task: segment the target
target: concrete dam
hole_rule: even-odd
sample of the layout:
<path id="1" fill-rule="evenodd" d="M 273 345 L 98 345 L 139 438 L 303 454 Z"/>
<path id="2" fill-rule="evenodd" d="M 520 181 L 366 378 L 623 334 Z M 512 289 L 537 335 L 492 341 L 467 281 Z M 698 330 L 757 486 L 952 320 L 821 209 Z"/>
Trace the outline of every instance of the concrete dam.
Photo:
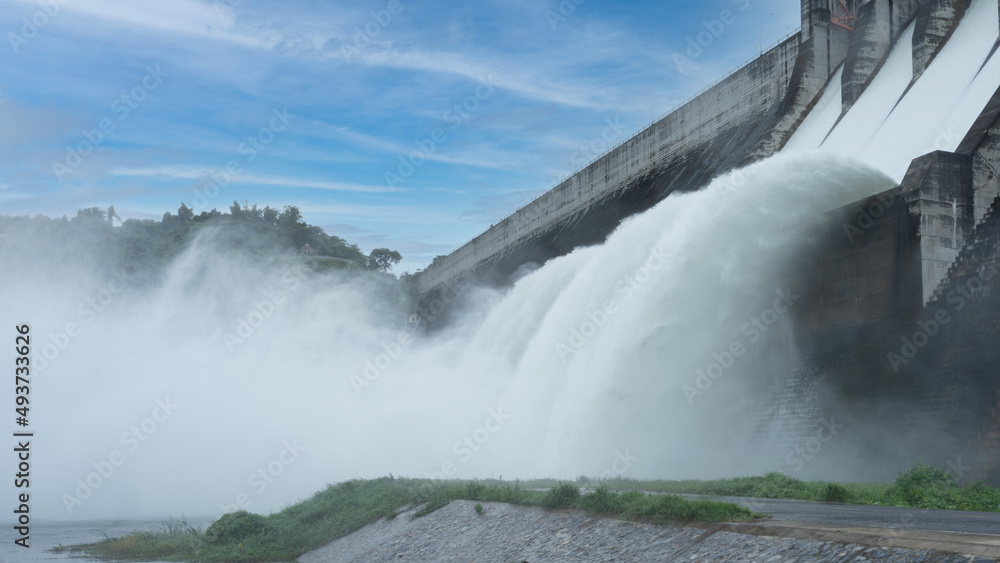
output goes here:
<path id="1" fill-rule="evenodd" d="M 693 193 L 722 175 L 777 155 L 822 151 L 863 161 L 887 175 L 896 187 L 815 217 L 822 239 L 810 253 L 799 258 L 795 282 L 802 298 L 793 306 L 795 362 L 770 365 L 771 376 L 754 384 L 766 403 L 734 406 L 735 417 L 755 438 L 732 445 L 782 462 L 775 467 L 801 476 L 823 476 L 820 460 L 844 457 L 881 461 L 857 470 L 868 479 L 890 479 L 917 460 L 935 464 L 962 480 L 1000 485 L 1000 280 L 1000 54 L 1000 7 L 997 0 L 801 0 L 801 30 L 621 144 L 416 276 L 422 318 L 436 316 L 428 307 L 441 292 L 468 280 L 505 287 L 524 264 L 541 264 L 577 249 L 604 242 L 627 218 L 648 211 L 672 194 Z M 851 440 L 816 441 L 830 427 L 853 436 Z"/>
<path id="2" fill-rule="evenodd" d="M 846 116 L 885 64 L 893 47 L 905 33 L 910 44 L 912 81 L 914 86 L 960 24 L 971 1 L 869 0 L 802 0 L 802 25 L 801 30 L 612 150 L 416 276 L 421 295 L 467 278 L 502 284 L 524 263 L 540 263 L 578 247 L 601 242 L 625 218 L 648 209 L 672 193 L 696 190 L 722 173 L 772 155 L 783 149 L 809 115 L 818 121 L 830 113 L 828 106 L 815 111 L 824 93 L 835 89 L 841 99 L 833 120 Z M 967 133 L 951 127 L 937 133 L 952 151 Z M 992 200 L 984 191 L 977 200 L 980 218 Z M 796 145 L 809 144 L 803 131 Z M 918 149 L 911 159 L 931 151 Z M 992 69 L 983 67 L 986 76 Z"/>

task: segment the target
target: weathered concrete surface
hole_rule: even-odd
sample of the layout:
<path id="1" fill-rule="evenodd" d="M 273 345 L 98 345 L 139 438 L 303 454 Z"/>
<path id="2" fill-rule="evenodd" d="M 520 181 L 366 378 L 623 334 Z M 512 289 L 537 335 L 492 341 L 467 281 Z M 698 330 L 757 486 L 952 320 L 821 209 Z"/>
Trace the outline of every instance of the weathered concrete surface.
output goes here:
<path id="1" fill-rule="evenodd" d="M 914 393 L 915 417 L 932 418 L 953 441 L 951 463 L 962 460 L 955 472 L 969 482 L 983 480 L 995 486 L 1000 485 L 1000 388 L 997 384 L 997 375 L 1000 371 L 1000 349 L 995 345 L 1000 339 L 1000 242 L 1000 200 L 997 200 L 966 242 L 965 246 L 931 301 L 924 309 L 921 320 L 923 324 L 911 325 L 905 336 L 912 340 L 921 339 L 920 332 L 928 334 L 928 343 L 919 349 L 919 361 L 908 360 L 904 368 L 911 373 Z M 933 321 L 940 325 L 940 333 L 931 335 L 928 327 Z"/>
<path id="2" fill-rule="evenodd" d="M 975 221 L 980 223 L 993 203 L 996 197 L 1000 196 L 1000 134 L 1000 89 L 999 87 L 956 151 L 960 154 L 973 155 L 973 183 L 975 206 Z"/>
<path id="3" fill-rule="evenodd" d="M 919 220 L 919 230 L 915 250 L 919 251 L 923 303 L 928 302 L 939 285 L 944 279 L 975 225 L 972 180 L 972 156 L 937 151 L 914 160 L 901 185 L 903 193 L 907 194 L 910 214 Z"/>
<path id="4" fill-rule="evenodd" d="M 440 262 L 417 275 L 418 288 L 423 293 L 472 273 L 489 271 L 501 277 L 508 275 L 521 264 L 532 261 L 541 262 L 569 251 L 577 246 L 600 242 L 627 216 L 647 209 L 671 192 L 696 189 L 717 175 L 737 166 L 753 145 L 780 114 L 799 52 L 799 39 L 795 35 L 600 158 L 460 248 Z"/>
<path id="5" fill-rule="evenodd" d="M 915 161 L 904 187 L 827 214 L 828 246 L 804 262 L 801 269 L 809 273 L 796 319 L 802 363 L 765 396 L 769 396 L 754 423 L 758 454 L 799 478 L 836 478 L 837 474 L 823 473 L 829 461 L 859 479 L 889 481 L 916 462 L 932 463 L 966 483 L 982 480 L 994 486 L 1000 485 L 1000 391 L 995 374 L 1000 373 L 1000 316 L 1000 199 L 971 233 L 925 306 L 926 275 L 941 276 L 933 258 L 950 252 L 947 227 L 950 206 L 939 205 L 952 188 L 940 182 L 951 174 L 968 174 L 970 156 L 935 152 Z M 826 421 L 834 420 L 841 426 L 835 438 L 822 445 L 804 468 L 786 461 L 789 453 L 816 437 Z"/>
<path id="6" fill-rule="evenodd" d="M 831 76 L 842 63 L 849 65 L 844 80 L 851 83 L 846 99 L 860 95 L 909 21 L 916 15 L 917 0 L 846 0 L 849 10 L 866 10 L 867 19 L 855 34 L 831 23 L 831 16 L 842 11 L 839 0 L 802 0 L 801 31 L 625 142 L 415 277 L 419 293 L 427 294 L 469 276 L 501 284 L 524 263 L 540 263 L 580 246 L 599 243 L 626 217 L 647 210 L 672 192 L 697 189 L 719 174 L 771 155 L 782 147 L 815 104 Z"/>
<path id="7" fill-rule="evenodd" d="M 720 523 L 685 526 L 662 526 L 598 517 L 575 510 L 553 510 L 496 503 L 482 503 L 483 514 L 475 514 L 473 501 L 454 501 L 440 510 L 416 519 L 409 518 L 414 508 L 389 521 L 381 520 L 299 558 L 300 563 L 404 561 L 467 561 L 508 563 L 512 561 L 580 562 L 601 561 L 767 561 L 936 562 L 962 563 L 970 561 L 991 562 L 1000 556 L 999 537 L 869 528 L 838 529 L 809 523 L 763 521 L 751 524 Z"/>
<path id="8" fill-rule="evenodd" d="M 916 18 L 916 23 L 913 39 L 913 83 L 919 78 L 957 28 L 966 10 L 966 0 L 931 0 L 919 6 Z"/>
<path id="9" fill-rule="evenodd" d="M 850 33 L 829 23 L 838 0 L 802 0 L 802 30 L 611 151 L 415 277 L 419 291 L 423 294 L 472 275 L 501 283 L 523 263 L 543 262 L 579 246 L 601 242 L 625 217 L 648 209 L 672 192 L 696 189 L 730 169 L 770 155 L 781 148 L 818 99 L 830 76 L 847 55 Z"/>
<path id="10" fill-rule="evenodd" d="M 962 554 L 966 559 L 985 558 L 989 561 L 1000 557 L 1000 536 L 979 534 L 971 534 L 890 528 L 834 525 L 780 520 L 770 520 L 758 523 L 725 523 L 712 526 L 725 531 L 774 537 L 788 537 L 814 541 L 836 542 L 879 547 L 891 552 L 891 547 L 914 551 L 932 551 Z M 915 556 L 909 552 L 908 557 Z"/>
<path id="11" fill-rule="evenodd" d="M 923 305 L 922 294 L 920 254 L 913 251 L 919 236 L 919 218 L 911 215 L 904 194 L 906 183 L 904 187 L 893 189 L 830 212 L 821 217 L 826 243 L 822 250 L 822 257 L 807 269 L 808 276 L 800 285 L 807 289 L 799 309 L 799 327 L 807 329 L 811 333 L 861 325 L 906 314 L 914 315 Z"/>
<path id="12" fill-rule="evenodd" d="M 842 109 L 845 114 L 860 97 L 884 63 L 896 42 L 917 13 L 918 0 L 871 0 L 860 6 L 857 21 L 850 40 L 850 44 L 842 77 Z"/>
<path id="13" fill-rule="evenodd" d="M 850 31 L 831 24 L 832 3 L 802 0 L 802 24 L 800 52 L 792 78 L 792 83 L 782 104 L 784 111 L 757 143 L 741 164 L 745 165 L 772 155 L 782 148 L 821 97 L 830 77 L 846 58 L 850 41 Z M 850 11 L 856 12 L 858 0 L 851 0 L 845 3 Z"/>

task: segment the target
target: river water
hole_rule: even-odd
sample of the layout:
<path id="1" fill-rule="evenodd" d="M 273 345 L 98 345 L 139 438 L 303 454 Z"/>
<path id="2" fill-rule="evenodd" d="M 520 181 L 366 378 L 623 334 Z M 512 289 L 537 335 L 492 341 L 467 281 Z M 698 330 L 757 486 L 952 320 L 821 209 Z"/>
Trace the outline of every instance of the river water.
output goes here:
<path id="1" fill-rule="evenodd" d="M 162 520 L 109 520 L 75 521 L 33 520 L 27 549 L 13 543 L 18 537 L 11 524 L 6 525 L 0 557 L 1 563 L 15 563 L 41 561 L 66 561 L 89 562 L 98 560 L 87 558 L 81 558 L 68 553 L 58 553 L 50 550 L 60 545 L 72 545 L 90 543 L 103 539 L 106 535 L 111 537 L 124 535 L 134 530 L 149 531 L 163 531 Z M 209 519 L 187 520 L 192 525 L 202 529 L 210 523 Z"/>

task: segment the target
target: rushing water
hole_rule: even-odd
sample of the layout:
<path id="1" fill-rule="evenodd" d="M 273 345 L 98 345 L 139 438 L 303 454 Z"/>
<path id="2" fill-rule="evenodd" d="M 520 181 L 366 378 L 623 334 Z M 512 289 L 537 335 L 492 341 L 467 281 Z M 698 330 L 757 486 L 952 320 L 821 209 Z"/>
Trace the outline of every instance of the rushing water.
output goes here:
<path id="1" fill-rule="evenodd" d="M 248 264 L 214 249 L 210 236 L 197 241 L 153 288 L 127 287 L 112 296 L 107 290 L 115 273 L 77 271 L 28 255 L 21 276 L 1 286 L 16 322 L 31 322 L 37 345 L 62 342 L 62 349 L 35 371 L 33 396 L 32 509 L 36 516 L 89 519 L 223 513 L 240 505 L 257 512 L 273 511 L 339 480 L 388 474 L 463 478 L 604 475 L 669 478 L 721 476 L 784 466 L 781 458 L 751 459 L 742 449 L 753 427 L 759 393 L 797 361 L 791 313 L 801 291 L 799 261 L 813 247 L 816 214 L 891 187 L 890 180 L 875 170 L 839 157 L 806 153 L 780 156 L 722 177 L 700 192 L 672 196 L 649 211 L 626 221 L 606 242 L 554 259 L 522 278 L 508 292 L 468 289 L 454 323 L 444 331 L 412 335 L 395 321 L 407 314 L 386 304 L 384 291 L 357 280 L 300 276 L 292 263 Z M 60 336 L 69 321 L 80 325 L 76 336 Z M 89 304 L 104 295 L 112 299 L 98 311 Z"/>

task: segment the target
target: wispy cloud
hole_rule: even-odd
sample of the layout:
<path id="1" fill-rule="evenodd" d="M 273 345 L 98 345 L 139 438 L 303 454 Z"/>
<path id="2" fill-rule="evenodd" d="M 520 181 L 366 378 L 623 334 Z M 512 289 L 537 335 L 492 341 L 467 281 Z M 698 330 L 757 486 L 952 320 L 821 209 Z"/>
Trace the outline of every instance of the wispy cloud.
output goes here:
<path id="1" fill-rule="evenodd" d="M 481 145 L 464 151 L 459 148 L 453 151 L 447 143 L 440 147 L 435 146 L 435 153 L 420 152 L 423 159 L 433 161 L 464 166 L 472 166 L 493 169 L 510 169 L 518 159 L 514 154 L 503 151 L 498 151 L 491 147 Z M 414 144 L 406 144 L 388 140 L 375 136 L 352 130 L 348 127 L 329 125 L 330 130 L 338 136 L 353 143 L 372 148 L 385 153 L 395 155 L 407 155 L 420 148 Z M 415 140 L 423 140 L 422 137 Z"/>
<path id="2" fill-rule="evenodd" d="M 71 214 L 79 207 L 113 205 L 142 217 L 156 217 L 176 206 L 223 164 L 235 159 L 242 167 L 225 196 L 278 205 L 298 205 L 311 224 L 356 225 L 365 241 L 417 241 L 415 252 L 457 246 L 578 165 L 578 153 L 600 133 L 606 119 L 621 119 L 630 133 L 752 53 L 762 33 L 778 38 L 765 16 L 783 10 L 779 28 L 797 20 L 798 5 L 781 0 L 760 0 L 698 60 L 702 74 L 681 76 L 669 56 L 732 0 L 672 3 L 642 0 L 628 6 L 609 0 L 588 0 L 553 30 L 545 11 L 559 11 L 558 0 L 440 4 L 402 1 L 403 11 L 376 25 L 371 12 L 386 8 L 386 0 L 307 2 L 300 0 L 171 0 L 159 3 L 118 0 L 59 0 L 60 13 L 17 52 L 5 54 L 0 97 L 0 144 L 10 158 L 0 160 L 0 194 L 9 213 Z M 0 0 L 0 31 L 16 33 L 40 7 L 38 0 Z M 135 93 L 143 98 L 123 120 L 110 104 L 131 95 L 152 63 L 171 75 L 154 91 Z M 393 190 L 385 179 L 439 128 L 449 137 L 420 155 L 425 162 Z M 487 77 L 495 90 L 453 128 L 446 115 L 468 100 Z M 61 184 L 52 173 L 52 162 L 65 160 L 69 148 L 89 153 Z M 280 130 L 269 130 L 274 108 L 286 108 L 297 117 Z M 115 126 L 90 148 L 85 143 L 104 118 Z M 378 32 L 356 45 L 358 29 Z M 343 55 L 345 44 L 358 49 L 350 58 Z M 727 45 L 741 46 L 736 56 Z"/>
<path id="3" fill-rule="evenodd" d="M 334 182 L 293 177 L 240 174 L 233 179 L 234 184 L 264 186 L 273 186 L 291 188 L 304 188 L 363 193 L 376 193 L 399 192 L 403 189 L 372 185 L 364 185 L 340 182 Z M 197 167 L 169 166 L 159 167 L 129 168 L 120 167 L 110 170 L 109 174 L 116 176 L 156 177 L 186 179 L 191 180 L 208 179 L 220 170 Z"/>

